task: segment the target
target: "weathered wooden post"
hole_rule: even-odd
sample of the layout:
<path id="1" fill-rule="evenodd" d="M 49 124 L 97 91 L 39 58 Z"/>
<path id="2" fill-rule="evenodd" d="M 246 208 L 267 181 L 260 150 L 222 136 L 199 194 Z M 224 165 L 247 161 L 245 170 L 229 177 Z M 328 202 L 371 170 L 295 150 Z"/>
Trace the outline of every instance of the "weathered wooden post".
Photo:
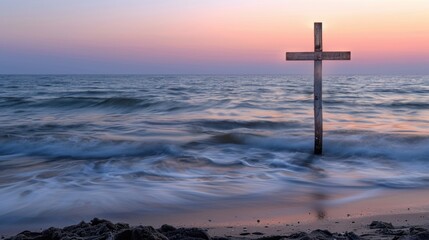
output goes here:
<path id="1" fill-rule="evenodd" d="M 323 124 L 322 101 L 322 60 L 351 60 L 351 52 L 323 52 L 322 41 L 322 23 L 315 22 L 314 25 L 314 38 L 315 48 L 314 52 L 286 52 L 286 60 L 314 60 L 314 113 L 315 135 L 315 140 L 314 153 L 318 155 L 322 154 L 323 144 Z"/>

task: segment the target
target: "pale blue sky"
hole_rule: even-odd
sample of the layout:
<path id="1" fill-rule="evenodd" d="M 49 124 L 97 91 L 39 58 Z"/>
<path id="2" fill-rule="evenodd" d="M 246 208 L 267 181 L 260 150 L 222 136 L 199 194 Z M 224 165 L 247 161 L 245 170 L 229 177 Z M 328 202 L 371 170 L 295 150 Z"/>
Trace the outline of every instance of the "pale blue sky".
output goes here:
<path id="1" fill-rule="evenodd" d="M 1 0 L 0 6 L 0 73 L 42 74 L 47 73 L 236 73 L 292 73 L 312 73 L 312 62 L 286 62 L 283 55 L 287 51 L 312 51 L 312 25 L 314 21 L 324 21 L 324 50 L 352 50 L 352 61 L 324 63 L 324 73 L 374 74 L 429 74 L 429 49 L 427 45 L 429 38 L 429 2 L 422 0 L 403 1 L 399 0 L 365 0 L 357 1 L 329 0 L 325 1 L 307 0 L 300 1 L 254 0 L 220 0 L 214 1 L 184 0 L 178 1 L 150 0 L 79 0 L 67 1 L 47 0 L 29 1 Z"/>

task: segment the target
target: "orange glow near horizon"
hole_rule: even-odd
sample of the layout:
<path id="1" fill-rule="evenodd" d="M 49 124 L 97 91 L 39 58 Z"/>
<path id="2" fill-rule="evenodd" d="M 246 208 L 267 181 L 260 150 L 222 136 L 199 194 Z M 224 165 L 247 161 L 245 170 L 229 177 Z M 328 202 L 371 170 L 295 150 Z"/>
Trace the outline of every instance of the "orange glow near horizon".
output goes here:
<path id="1" fill-rule="evenodd" d="M 185 0 L 182 4 L 150 1 L 130 1 L 129 4 L 115 5 L 109 2 L 85 8 L 79 5 L 47 8 L 37 7 L 31 11 L 18 6 L 8 6 L 16 12 L 0 12 L 4 21 L 0 21 L 0 47 L 12 51 L 32 51 L 50 54 L 77 56 L 87 59 L 110 59 L 167 63 L 184 62 L 206 64 L 219 62 L 245 64 L 251 63 L 278 64 L 284 60 L 284 51 L 313 51 L 313 22 L 320 21 L 324 23 L 324 50 L 352 50 L 352 64 L 391 61 L 406 63 L 410 61 L 427 61 L 429 36 L 429 2 L 420 0 L 409 2 L 396 0 L 364 1 L 350 1 L 330 0 L 322 2 L 306 0 L 298 3 L 290 1 L 213 1 L 203 3 L 190 0 Z M 53 4 L 53 0 L 43 1 Z"/>

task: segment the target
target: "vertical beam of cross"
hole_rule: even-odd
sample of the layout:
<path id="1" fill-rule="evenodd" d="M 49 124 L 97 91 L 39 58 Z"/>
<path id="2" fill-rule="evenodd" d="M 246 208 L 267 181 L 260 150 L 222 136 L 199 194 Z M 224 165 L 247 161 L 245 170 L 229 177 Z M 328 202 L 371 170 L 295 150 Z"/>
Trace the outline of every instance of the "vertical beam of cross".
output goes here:
<path id="1" fill-rule="evenodd" d="M 314 52 L 286 52 L 286 60 L 310 60 L 314 61 L 314 116 L 315 138 L 314 153 L 318 155 L 322 154 L 323 148 L 323 123 L 322 100 L 322 60 L 351 60 L 351 52 L 323 52 L 322 39 L 322 23 L 316 22 L 314 25 L 314 43 L 315 47 Z"/>
<path id="2" fill-rule="evenodd" d="M 318 154 L 322 154 L 323 144 L 323 123 L 322 100 L 322 50 L 323 52 L 322 43 L 322 23 L 314 23 L 314 32 L 315 50 L 316 58 L 314 62 L 314 112 L 315 140 L 314 153 L 320 155 Z"/>

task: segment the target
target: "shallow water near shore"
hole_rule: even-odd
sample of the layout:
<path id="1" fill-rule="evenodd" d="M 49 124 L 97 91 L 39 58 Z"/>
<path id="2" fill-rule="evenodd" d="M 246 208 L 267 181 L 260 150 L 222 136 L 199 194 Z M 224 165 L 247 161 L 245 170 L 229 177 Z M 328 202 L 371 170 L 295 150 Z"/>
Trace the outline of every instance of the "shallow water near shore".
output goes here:
<path id="1" fill-rule="evenodd" d="M 330 208 L 374 197 L 385 191 L 399 191 L 405 189 L 429 190 L 429 76 L 324 76 L 324 156 L 313 156 L 313 113 L 312 76 L 286 75 L 164 75 L 1 75 L 0 82 L 0 230 L 5 231 L 12 226 L 21 226 L 67 224 L 97 216 L 123 221 L 140 216 L 144 218 L 207 209 L 226 212 L 227 207 L 236 206 L 253 208 L 261 204 L 284 205 L 285 213 L 306 213 L 310 208 L 322 211 L 321 206 Z"/>

